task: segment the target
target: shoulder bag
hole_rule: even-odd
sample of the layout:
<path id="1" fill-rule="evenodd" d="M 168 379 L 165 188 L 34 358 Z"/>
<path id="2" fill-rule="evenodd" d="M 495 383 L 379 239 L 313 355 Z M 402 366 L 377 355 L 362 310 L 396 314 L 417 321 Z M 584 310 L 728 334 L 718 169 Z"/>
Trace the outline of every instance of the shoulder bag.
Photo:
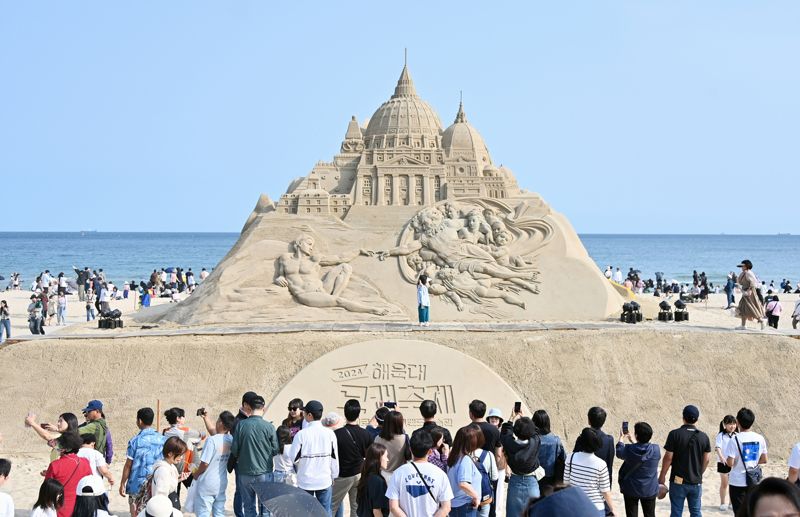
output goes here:
<path id="1" fill-rule="evenodd" d="M 758 465 L 749 470 L 746 464 L 741 446 L 738 440 L 738 436 L 734 437 L 736 441 L 738 449 L 740 453 L 740 459 L 745 470 L 746 486 L 749 488 L 757 485 L 763 480 L 763 472 L 760 466 Z M 760 446 L 759 451 L 760 453 Z"/>

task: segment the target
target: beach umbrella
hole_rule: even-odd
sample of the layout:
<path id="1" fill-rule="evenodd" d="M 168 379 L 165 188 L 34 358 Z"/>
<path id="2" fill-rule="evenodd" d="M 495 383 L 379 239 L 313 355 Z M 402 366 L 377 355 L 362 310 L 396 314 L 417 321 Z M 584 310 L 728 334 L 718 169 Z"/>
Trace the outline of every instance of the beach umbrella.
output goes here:
<path id="1" fill-rule="evenodd" d="M 303 490 L 284 483 L 260 482 L 253 485 L 258 498 L 275 517 L 291 517 L 299 515 L 311 517 L 323 517 L 327 515 L 322 506 L 316 498 Z"/>

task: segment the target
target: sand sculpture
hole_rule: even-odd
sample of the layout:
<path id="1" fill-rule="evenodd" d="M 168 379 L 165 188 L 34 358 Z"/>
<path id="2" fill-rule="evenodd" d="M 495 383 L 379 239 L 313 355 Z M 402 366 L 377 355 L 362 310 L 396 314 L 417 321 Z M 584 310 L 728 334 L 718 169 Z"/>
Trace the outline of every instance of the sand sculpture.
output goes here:
<path id="1" fill-rule="evenodd" d="M 443 130 L 437 113 L 418 96 L 408 68 L 404 67 L 394 92 L 362 128 L 353 116 L 338 153 L 331 162 L 318 162 L 307 176 L 294 180 L 276 203 L 262 194 L 237 243 L 193 296 L 176 306 L 145 311 L 137 319 L 186 325 L 296 321 L 361 321 L 378 318 L 384 321 L 412 321 L 416 319 L 415 281 L 424 272 L 431 280 L 433 320 L 473 321 L 602 320 L 619 309 L 623 298 L 600 273 L 565 217 L 553 211 L 539 195 L 519 188 L 510 168 L 495 165 L 479 132 L 468 122 L 461 102 L 453 124 Z"/>
<path id="2" fill-rule="evenodd" d="M 460 351 L 428 341 L 384 338 L 340 347 L 316 359 L 306 366 L 276 393 L 267 407 L 267 418 L 279 423 L 286 415 L 286 403 L 297 396 L 303 400 L 319 399 L 327 411 L 335 411 L 342 415 L 344 402 L 354 398 L 362 404 L 361 424 L 367 424 L 377 408 L 387 401 L 395 403 L 397 410 L 403 413 L 407 426 L 411 429 L 421 426 L 423 422 L 418 410 L 422 400 L 434 400 L 438 405 L 437 423 L 453 428 L 469 421 L 468 406 L 473 399 L 481 399 L 490 407 L 498 407 L 508 414 L 516 401 L 522 402 L 525 414 L 531 414 L 523 399 L 495 372 L 481 362 Z M 469 372 L 470 382 L 464 382 L 464 372 Z"/>

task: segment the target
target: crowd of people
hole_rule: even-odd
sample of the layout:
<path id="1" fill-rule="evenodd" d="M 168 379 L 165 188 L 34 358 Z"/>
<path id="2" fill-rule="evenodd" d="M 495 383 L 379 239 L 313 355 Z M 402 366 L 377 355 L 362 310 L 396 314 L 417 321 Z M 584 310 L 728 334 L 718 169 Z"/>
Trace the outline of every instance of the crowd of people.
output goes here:
<path id="1" fill-rule="evenodd" d="M 63 326 L 67 324 L 67 309 L 69 297 L 77 294 L 78 302 L 85 305 L 86 322 L 94 320 L 99 316 L 110 311 L 110 302 L 114 300 L 125 300 L 137 295 L 139 304 L 146 307 L 150 305 L 152 297 L 164 297 L 176 302 L 180 293 L 192 293 L 201 282 L 205 280 L 210 273 L 203 267 L 196 280 L 192 269 L 184 270 L 181 267 L 154 269 L 147 282 L 125 281 L 120 288 L 107 278 L 104 269 L 80 268 L 73 267 L 75 279 L 70 278 L 63 272 L 54 275 L 47 269 L 38 274 L 30 287 L 32 293 L 27 307 L 28 325 L 31 334 L 45 334 L 45 327 L 54 325 Z M 3 300 L 0 303 L 0 344 L 11 337 L 11 314 L 7 301 Z M 21 290 L 21 274 L 14 272 L 5 290 Z"/>
<path id="2" fill-rule="evenodd" d="M 733 309 L 741 320 L 741 324 L 737 329 L 744 330 L 748 321 L 756 321 L 762 330 L 768 325 L 777 329 L 783 309 L 779 294 L 800 294 L 800 281 L 794 289 L 791 279 L 783 278 L 777 289 L 774 281 L 760 281 L 753 271 L 753 263 L 745 258 L 737 267 L 741 268 L 741 273 L 729 272 L 722 290 L 726 295 L 726 310 Z M 656 282 L 651 279 L 643 280 L 639 277 L 639 271 L 631 268 L 624 279 L 619 267 L 615 269 L 609 265 L 604 272 L 606 278 L 621 285 L 638 294 L 653 293 L 656 297 L 679 295 L 680 300 L 686 302 L 695 302 L 707 300 L 709 293 L 719 293 L 720 288 L 709 281 L 705 273 L 694 270 L 692 276 L 692 284 L 681 284 L 673 280 L 665 280 L 663 272 L 656 272 Z M 791 317 L 793 329 L 797 329 L 800 322 L 800 297 L 794 303 Z M 736 305 L 736 294 L 740 296 L 740 304 Z"/>
<path id="3" fill-rule="evenodd" d="M 693 517 L 701 515 L 703 474 L 714 462 L 720 477 L 720 511 L 732 510 L 737 516 L 796 515 L 800 510 L 800 443 L 793 448 L 788 464 L 787 479 L 763 478 L 761 466 L 769 461 L 766 438 L 752 430 L 756 416 L 747 407 L 723 418 L 713 441 L 697 427 L 701 411 L 694 405 L 684 407 L 679 426 L 669 432 L 663 448 L 651 442 L 655 430 L 646 422 L 623 423 L 616 438 L 603 430 L 608 415 L 602 407 L 591 407 L 587 414 L 587 424 L 571 449 L 552 430 L 550 415 L 541 408 L 528 417 L 517 403 L 506 421 L 501 411 L 475 399 L 468 405 L 469 422 L 452 433 L 437 421 L 437 404 L 428 399 L 418 407 L 425 424 L 415 430 L 407 429 L 405 417 L 391 401 L 376 410 L 366 427 L 359 424 L 365 410 L 357 399 L 346 400 L 342 415 L 326 411 L 319 401 L 290 400 L 287 417 L 276 427 L 264 418 L 265 399 L 254 392 L 246 392 L 236 413 L 222 410 L 214 420 L 204 407 L 196 411 L 203 424 L 199 430 L 189 428 L 183 408 L 169 408 L 164 414 L 168 426 L 156 430 L 154 410 L 139 408 L 134 421 L 140 431 L 128 442 L 117 494 L 128 499 L 131 515 L 146 517 L 178 517 L 181 509 L 201 517 L 224 517 L 229 474 L 236 486 L 232 509 L 237 517 L 270 516 L 270 499 L 264 496 L 264 483 L 287 483 L 309 494 L 325 514 L 343 516 L 346 503 L 352 516 L 492 516 L 503 507 L 507 516 L 600 516 L 617 515 L 655 517 L 656 500 L 669 496 L 672 517 L 682 515 L 685 505 Z M 83 410 L 84 423 L 71 413 L 62 413 L 54 425 L 37 422 L 36 415 L 29 414 L 24 421 L 51 447 L 51 460 L 31 515 L 35 517 L 107 517 L 109 502 L 105 482 L 113 488 L 117 483 L 107 466 L 113 459 L 113 440 L 100 400 L 91 400 Z M 615 458 L 621 461 L 617 480 L 625 508 L 616 508 L 611 496 Z M 13 501 L 8 494 L 0 494 L 0 517 L 13 516 Z M 11 464 L 0 459 L 0 485 L 8 478 Z M 759 507 L 781 507 L 789 513 L 764 513 Z"/>

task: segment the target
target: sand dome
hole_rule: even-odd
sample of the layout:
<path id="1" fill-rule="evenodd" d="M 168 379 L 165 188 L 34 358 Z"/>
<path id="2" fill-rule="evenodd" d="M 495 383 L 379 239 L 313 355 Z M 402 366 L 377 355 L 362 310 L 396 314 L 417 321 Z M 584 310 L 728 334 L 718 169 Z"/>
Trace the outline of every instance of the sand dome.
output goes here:
<path id="1" fill-rule="evenodd" d="M 427 141 L 437 141 L 442 129 L 440 119 L 432 107 L 418 96 L 407 68 L 405 65 L 394 92 L 391 98 L 379 107 L 370 119 L 364 135 L 365 141 L 370 142 L 374 145 L 385 147 L 411 146 L 406 139 L 410 137 L 427 137 Z"/>
<path id="2" fill-rule="evenodd" d="M 447 153 L 449 157 L 459 156 L 460 155 L 470 159 L 474 159 L 487 166 L 491 164 L 491 160 L 487 148 L 481 135 L 472 125 L 467 122 L 462 103 L 459 107 L 454 123 L 445 130 L 442 135 L 442 147 Z"/>

